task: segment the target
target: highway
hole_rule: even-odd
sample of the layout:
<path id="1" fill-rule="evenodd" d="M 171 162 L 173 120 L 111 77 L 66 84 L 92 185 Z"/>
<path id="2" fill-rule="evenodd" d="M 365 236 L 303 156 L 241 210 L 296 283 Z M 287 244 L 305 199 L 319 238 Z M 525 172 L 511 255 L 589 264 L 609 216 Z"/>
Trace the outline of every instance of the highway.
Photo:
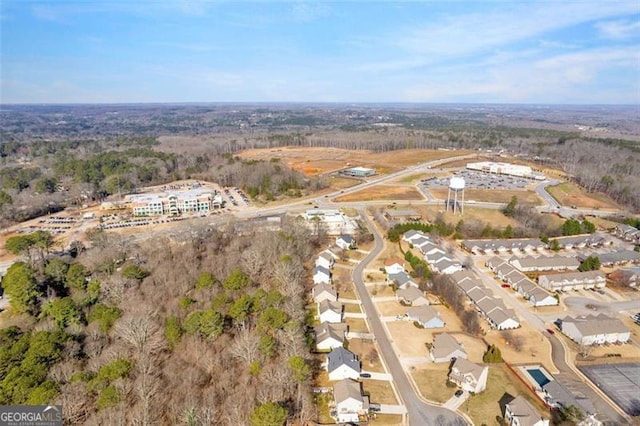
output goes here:
<path id="1" fill-rule="evenodd" d="M 365 267 L 381 253 L 384 247 L 384 240 L 377 228 L 361 210 L 360 214 L 363 221 L 367 224 L 375 239 L 374 249 L 353 269 L 352 276 L 371 330 L 375 337 L 388 370 L 392 377 L 397 390 L 408 413 L 409 424 L 417 426 L 446 425 L 466 425 L 466 421 L 455 413 L 444 408 L 425 403 L 416 392 L 405 372 L 390 341 L 377 311 L 365 286 L 363 278 Z"/>

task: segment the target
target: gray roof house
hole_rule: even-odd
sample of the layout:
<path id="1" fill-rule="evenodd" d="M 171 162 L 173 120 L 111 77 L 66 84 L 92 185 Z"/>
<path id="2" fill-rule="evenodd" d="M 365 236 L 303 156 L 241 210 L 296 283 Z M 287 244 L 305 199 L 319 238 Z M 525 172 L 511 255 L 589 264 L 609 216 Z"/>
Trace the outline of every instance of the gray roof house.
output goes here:
<path id="1" fill-rule="evenodd" d="M 505 413 L 504 417 L 510 426 L 549 426 L 549 419 L 544 418 L 532 404 L 528 402 L 524 396 L 520 395 L 505 405 Z"/>
<path id="2" fill-rule="evenodd" d="M 312 273 L 314 284 L 325 283 L 331 283 L 331 274 L 330 270 L 324 267 L 320 266 L 317 266 L 313 268 Z"/>
<path id="3" fill-rule="evenodd" d="M 316 303 L 320 303 L 325 300 L 337 301 L 338 298 L 337 293 L 330 284 L 322 282 L 316 285 L 312 288 L 312 297 Z"/>
<path id="4" fill-rule="evenodd" d="M 580 266 L 580 262 L 574 257 L 568 257 L 557 255 L 553 256 L 545 256 L 535 257 L 531 256 L 519 257 L 512 257 L 508 262 L 519 270 L 525 272 L 547 271 L 556 270 L 575 270 Z"/>
<path id="5" fill-rule="evenodd" d="M 401 273 L 389 274 L 387 276 L 387 281 L 396 285 L 398 288 L 403 289 L 410 287 L 408 286 L 418 287 L 418 284 L 405 272 L 399 272 Z"/>
<path id="6" fill-rule="evenodd" d="M 412 306 L 429 305 L 429 300 L 427 299 L 422 291 L 415 287 L 410 286 L 405 289 L 400 289 L 396 291 L 396 299 L 402 303 L 406 305 Z"/>
<path id="7" fill-rule="evenodd" d="M 431 360 L 436 363 L 449 362 L 453 359 L 462 358 L 467 358 L 467 354 L 462 345 L 453 337 L 447 333 L 442 333 L 435 336 L 429 353 Z"/>
<path id="8" fill-rule="evenodd" d="M 315 335 L 316 347 L 319 350 L 327 350 L 343 346 L 346 328 L 346 324 L 324 323 L 314 328 Z"/>
<path id="9" fill-rule="evenodd" d="M 604 273 L 599 271 L 588 271 L 584 272 L 574 272 L 549 275 L 540 275 L 538 278 L 538 284 L 550 291 L 561 290 L 582 289 L 586 288 L 603 287 L 606 285 L 606 277 Z"/>
<path id="10" fill-rule="evenodd" d="M 409 320 L 415 321 L 419 323 L 422 327 L 427 328 L 441 328 L 445 326 L 444 321 L 440 317 L 439 312 L 429 306 L 425 305 L 418 306 L 412 307 L 408 309 L 406 315 Z"/>
<path id="11" fill-rule="evenodd" d="M 568 316 L 561 320 L 561 331 L 578 344 L 588 346 L 597 344 L 614 343 L 626 343 L 630 338 L 630 330 L 617 318 L 609 317 L 603 314 L 592 315 L 573 317 Z"/>
<path id="12" fill-rule="evenodd" d="M 361 366 L 355 354 L 354 354 L 343 347 L 338 347 L 333 349 L 328 355 L 327 360 L 327 367 L 329 378 L 329 380 L 333 381 L 347 379 L 359 379 L 361 371 Z"/>
<path id="13" fill-rule="evenodd" d="M 453 364 L 449 376 L 449 380 L 455 383 L 464 390 L 475 393 L 479 393 L 486 389 L 489 367 L 476 364 L 464 358 L 457 358 Z"/>
<path id="14" fill-rule="evenodd" d="M 338 423 L 359 423 L 359 417 L 367 414 L 369 407 L 369 401 L 368 397 L 363 396 L 360 383 L 349 379 L 345 379 L 335 384 L 333 388 L 333 394 L 335 402 L 335 417 Z"/>

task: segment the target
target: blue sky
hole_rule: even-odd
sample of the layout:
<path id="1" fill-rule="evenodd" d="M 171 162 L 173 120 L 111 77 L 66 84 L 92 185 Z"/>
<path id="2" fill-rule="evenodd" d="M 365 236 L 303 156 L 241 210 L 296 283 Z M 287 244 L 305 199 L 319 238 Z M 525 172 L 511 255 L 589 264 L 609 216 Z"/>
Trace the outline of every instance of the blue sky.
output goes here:
<path id="1" fill-rule="evenodd" d="M 78 0 L 54 1 L 2 0 L 0 8 L 0 102 L 7 103 L 180 102 L 452 102 L 586 104 L 640 104 L 640 1 L 596 0 L 442 1 L 218 1 Z"/>

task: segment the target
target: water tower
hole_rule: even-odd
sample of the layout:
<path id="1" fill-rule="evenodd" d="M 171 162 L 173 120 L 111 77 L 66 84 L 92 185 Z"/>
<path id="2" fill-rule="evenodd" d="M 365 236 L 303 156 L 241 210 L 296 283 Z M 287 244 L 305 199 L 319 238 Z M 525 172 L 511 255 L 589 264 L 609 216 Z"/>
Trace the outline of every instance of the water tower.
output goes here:
<path id="1" fill-rule="evenodd" d="M 463 213 L 464 205 L 464 194 L 465 182 L 463 177 L 453 176 L 450 180 L 448 191 L 448 195 L 447 200 L 446 207 L 447 211 L 451 205 L 454 215 L 459 208 L 461 214 Z M 453 193 L 453 200 L 452 197 L 452 191 Z M 459 194 L 460 196 L 460 203 L 459 200 Z"/>

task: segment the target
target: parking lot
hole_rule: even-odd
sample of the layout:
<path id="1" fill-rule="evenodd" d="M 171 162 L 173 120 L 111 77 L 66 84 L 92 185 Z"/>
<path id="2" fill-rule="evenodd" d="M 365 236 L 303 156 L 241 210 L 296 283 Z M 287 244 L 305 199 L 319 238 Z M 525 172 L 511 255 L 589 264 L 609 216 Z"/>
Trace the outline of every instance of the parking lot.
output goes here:
<path id="1" fill-rule="evenodd" d="M 582 366 L 578 368 L 607 395 L 612 399 L 628 414 L 632 416 L 636 416 L 640 415 L 640 363 L 629 363 L 625 364 L 610 364 L 587 366 Z"/>
<path id="2" fill-rule="evenodd" d="M 534 182 L 528 179 L 511 176 L 491 174 L 482 172 L 467 170 L 456 172 L 455 176 L 464 178 L 466 189 L 498 189 L 505 190 L 524 189 Z M 443 177 L 439 178 L 433 177 L 433 178 L 422 180 L 420 184 L 426 188 L 448 188 L 451 177 Z"/>

